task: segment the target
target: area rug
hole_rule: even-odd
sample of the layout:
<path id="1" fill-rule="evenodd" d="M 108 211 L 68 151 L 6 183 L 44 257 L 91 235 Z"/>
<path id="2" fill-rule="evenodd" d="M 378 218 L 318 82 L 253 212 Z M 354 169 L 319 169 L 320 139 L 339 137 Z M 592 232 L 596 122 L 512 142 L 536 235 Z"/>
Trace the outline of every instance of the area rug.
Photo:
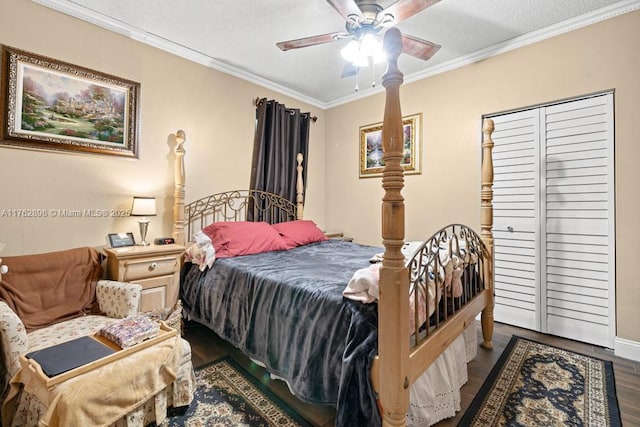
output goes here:
<path id="1" fill-rule="evenodd" d="M 519 337 L 513 336 L 483 385 L 457 426 L 582 426 L 622 426 L 615 388 L 614 372 L 611 362 L 602 360 Z"/>
<path id="2" fill-rule="evenodd" d="M 304 427 L 311 426 L 304 419 L 232 359 L 228 356 L 195 369 L 197 386 L 193 402 L 184 414 L 168 418 L 162 426 L 172 427 L 177 426 L 197 427 L 204 426 L 274 426 L 291 427 L 300 426 Z"/>

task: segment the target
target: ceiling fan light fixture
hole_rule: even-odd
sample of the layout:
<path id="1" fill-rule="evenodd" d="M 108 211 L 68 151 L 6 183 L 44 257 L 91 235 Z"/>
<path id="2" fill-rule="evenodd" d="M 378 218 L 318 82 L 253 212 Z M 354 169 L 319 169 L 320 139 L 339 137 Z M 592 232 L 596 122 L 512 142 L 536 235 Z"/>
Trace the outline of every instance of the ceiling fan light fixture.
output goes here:
<path id="1" fill-rule="evenodd" d="M 368 60 L 366 56 L 362 55 L 360 42 L 355 40 L 351 40 L 345 47 L 341 49 L 341 56 L 347 61 L 355 66 L 362 67 L 366 67 L 368 64 Z"/>
<path id="2" fill-rule="evenodd" d="M 379 44 L 374 35 L 368 33 L 363 36 L 360 42 L 360 53 L 366 57 L 373 56 L 379 48 Z"/>
<path id="3" fill-rule="evenodd" d="M 395 16 L 389 13 L 386 13 L 379 22 L 379 25 L 387 28 L 393 26 L 395 23 Z"/>
<path id="4" fill-rule="evenodd" d="M 348 21 L 352 23 L 357 25 L 359 20 L 359 15 L 355 14 L 349 14 L 347 18 Z"/>
<path id="5" fill-rule="evenodd" d="M 382 45 L 375 35 L 371 34 L 367 34 L 361 39 L 360 51 L 362 55 L 366 58 L 373 58 L 374 63 L 380 63 L 386 59 Z"/>
<path id="6" fill-rule="evenodd" d="M 336 32 L 280 42 L 276 43 L 277 47 L 284 51 L 349 39 L 349 43 L 341 49 L 341 55 L 347 62 L 341 77 L 348 77 L 355 73 L 357 86 L 357 73 L 359 68 L 371 66 L 374 76 L 376 71 L 373 64 L 386 61 L 386 54 L 382 47 L 382 42 L 378 40 L 386 30 L 440 1 L 441 0 L 388 0 L 384 2 L 372 0 L 326 0 L 342 17 L 345 21 L 345 31 Z M 403 53 L 424 60 L 430 59 L 441 47 L 437 44 L 403 34 Z M 391 3 L 386 8 L 378 3 Z"/>
<path id="7" fill-rule="evenodd" d="M 376 63 L 383 62 L 386 58 L 382 45 L 378 40 L 374 34 L 366 34 L 359 40 L 351 40 L 341 51 L 341 56 L 347 61 L 358 67 L 368 67 L 370 58 Z"/>

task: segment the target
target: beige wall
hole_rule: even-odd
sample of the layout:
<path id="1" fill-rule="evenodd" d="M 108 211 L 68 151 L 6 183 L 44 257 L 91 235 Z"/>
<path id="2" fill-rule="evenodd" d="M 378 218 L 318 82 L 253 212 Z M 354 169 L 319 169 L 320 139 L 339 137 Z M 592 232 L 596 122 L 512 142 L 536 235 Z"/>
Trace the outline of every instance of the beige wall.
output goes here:
<path id="1" fill-rule="evenodd" d="M 319 120 L 311 128 L 308 202 L 307 213 L 322 224 L 324 188 L 323 178 L 325 113 L 321 110 L 247 82 L 194 63 L 25 0 L 3 0 L 3 10 L 12 12 L 0 14 L 0 43 L 114 75 L 141 83 L 139 161 L 110 156 L 65 154 L 0 147 L 0 209 L 98 209 L 129 208 L 132 195 L 157 196 L 159 215 L 151 219 L 149 238 L 170 235 L 173 197 L 173 153 L 169 137 L 181 128 L 186 132 L 187 201 L 218 191 L 247 187 L 249 183 L 255 116 L 254 97 L 274 98 L 288 106 L 312 112 Z M 46 251 L 85 245 L 103 245 L 107 232 L 132 231 L 138 239 L 138 226 L 134 218 L 57 218 L 17 219 L 0 217 L 0 241 L 7 244 L 2 256 Z"/>
<path id="2" fill-rule="evenodd" d="M 170 235 L 173 173 L 173 156 L 169 137 L 179 129 L 186 130 L 187 201 L 228 188 L 245 188 L 248 184 L 254 125 L 253 98 L 267 96 L 318 116 L 318 122 L 312 126 L 306 216 L 317 221 L 321 226 L 346 232 L 364 243 L 380 245 L 380 179 L 358 179 L 358 127 L 382 120 L 384 96 L 377 95 L 325 111 L 177 57 L 25 0 L 3 0 L 4 9 L 12 12 L 0 14 L 0 43 L 141 82 L 140 160 L 129 160 L 108 156 L 63 154 L 0 147 L 0 210 L 26 208 L 61 209 L 107 209 L 128 207 L 132 194 L 157 196 L 160 213 L 151 222 L 149 236 Z M 407 239 L 422 239 L 442 225 L 456 221 L 479 227 L 480 116 L 484 114 L 615 88 L 616 139 L 617 303 L 618 337 L 640 342 L 639 288 L 635 284 L 635 266 L 640 258 L 639 240 L 640 196 L 637 140 L 640 133 L 640 72 L 640 12 L 635 12 L 402 87 L 403 114 L 423 113 L 423 175 L 406 176 Z M 4 217 L 0 219 L 0 241 L 8 244 L 2 255 L 13 255 L 104 243 L 105 234 L 117 231 L 132 231 L 138 236 L 135 218 L 81 218 L 13 219 Z"/>
<path id="3" fill-rule="evenodd" d="M 482 115 L 611 89 L 615 89 L 615 123 L 617 299 L 617 336 L 640 342 L 640 289 L 637 285 L 637 265 L 640 258 L 640 190 L 639 145 L 640 127 L 640 12 L 634 12 L 455 70 L 403 86 L 401 93 L 403 115 L 423 113 L 423 174 L 406 177 L 405 197 L 407 209 L 406 239 L 423 239 L 439 227 L 456 221 L 479 227 L 480 121 Z M 330 109 L 327 113 L 326 158 L 326 223 L 330 228 L 341 229 L 361 242 L 380 245 L 380 179 L 358 179 L 358 126 L 381 121 L 384 98 L 380 95 Z"/>

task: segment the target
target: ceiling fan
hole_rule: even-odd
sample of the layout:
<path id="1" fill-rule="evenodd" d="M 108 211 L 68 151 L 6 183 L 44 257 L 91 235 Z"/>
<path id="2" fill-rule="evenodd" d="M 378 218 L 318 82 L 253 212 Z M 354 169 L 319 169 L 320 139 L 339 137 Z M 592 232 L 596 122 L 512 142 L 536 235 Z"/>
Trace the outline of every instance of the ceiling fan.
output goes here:
<path id="1" fill-rule="evenodd" d="M 348 57 L 347 49 L 364 51 L 359 58 L 353 56 L 348 61 L 341 77 L 346 77 L 357 73 L 359 67 L 368 65 L 362 61 L 366 57 L 370 62 L 376 53 L 367 49 L 368 41 L 375 40 L 379 45 L 379 37 L 385 29 L 395 25 L 441 0 L 399 0 L 384 9 L 372 0 L 326 0 L 346 21 L 345 31 L 335 32 L 276 43 L 279 48 L 284 51 L 326 43 L 349 38 L 353 41 L 343 49 L 343 56 Z M 403 34 L 403 52 L 420 59 L 428 60 L 440 49 L 440 45 L 411 36 Z"/>

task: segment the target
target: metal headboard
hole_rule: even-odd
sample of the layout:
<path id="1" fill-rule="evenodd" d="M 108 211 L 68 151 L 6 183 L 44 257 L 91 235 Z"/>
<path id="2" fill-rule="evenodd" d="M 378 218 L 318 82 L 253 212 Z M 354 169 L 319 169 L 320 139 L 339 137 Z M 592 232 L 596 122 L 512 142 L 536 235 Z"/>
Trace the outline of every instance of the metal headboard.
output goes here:
<path id="1" fill-rule="evenodd" d="M 191 239 L 194 233 L 213 222 L 226 221 L 234 222 L 241 221 L 263 221 L 273 224 L 297 219 L 297 205 L 281 196 L 272 193 L 256 190 L 234 190 L 214 194 L 185 205 L 185 214 L 186 236 L 187 240 Z"/>

